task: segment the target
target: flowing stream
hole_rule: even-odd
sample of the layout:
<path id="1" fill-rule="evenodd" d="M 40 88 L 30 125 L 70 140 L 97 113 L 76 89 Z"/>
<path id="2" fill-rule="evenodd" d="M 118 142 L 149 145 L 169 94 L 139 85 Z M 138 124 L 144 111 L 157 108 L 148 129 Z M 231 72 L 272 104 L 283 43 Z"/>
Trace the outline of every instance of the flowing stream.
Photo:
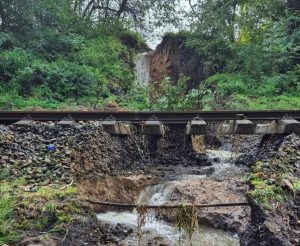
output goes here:
<path id="1" fill-rule="evenodd" d="M 159 245 L 190 245 L 189 239 L 182 233 L 178 230 L 177 226 L 155 218 L 149 218 L 143 228 L 143 238 L 142 245 L 157 245 L 155 244 L 148 244 L 149 240 L 153 243 L 155 239 L 160 238 L 160 240 L 164 240 L 164 244 L 156 244 Z M 176 180 L 167 182 L 157 185 L 147 187 L 144 191 L 142 191 L 138 200 L 137 203 L 142 204 L 157 205 L 161 205 L 167 202 L 177 185 L 183 182 L 189 181 L 192 179 L 202 179 L 207 177 L 203 175 L 182 175 Z M 192 245 L 219 246 L 239 246 L 239 241 L 238 237 L 230 234 L 223 231 L 203 226 L 198 227 L 192 238 Z M 209 150 L 207 153 L 213 161 L 213 166 L 217 171 L 212 175 L 230 175 L 240 170 L 233 164 L 231 162 L 232 157 L 235 157 L 232 152 L 226 151 Z M 112 225 L 122 224 L 133 228 L 137 228 L 137 222 L 138 216 L 136 210 L 126 212 L 112 212 L 102 213 L 97 215 L 98 220 L 108 223 Z M 136 239 L 134 235 L 126 239 L 125 245 L 136 245 Z"/>

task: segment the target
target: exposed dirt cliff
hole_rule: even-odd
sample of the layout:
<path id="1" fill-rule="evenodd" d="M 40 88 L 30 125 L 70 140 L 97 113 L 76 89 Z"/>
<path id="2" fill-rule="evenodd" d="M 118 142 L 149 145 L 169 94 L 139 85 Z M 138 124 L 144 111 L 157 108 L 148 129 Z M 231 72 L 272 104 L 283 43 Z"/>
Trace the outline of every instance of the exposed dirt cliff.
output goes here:
<path id="1" fill-rule="evenodd" d="M 150 63 L 150 77 L 153 83 L 158 82 L 157 85 L 158 87 L 159 82 L 163 80 L 166 76 L 170 77 L 172 82 L 177 83 L 180 78 L 180 74 L 190 77 L 188 85 L 188 90 L 198 87 L 201 82 L 206 79 L 210 75 L 205 73 L 203 65 L 202 57 L 193 49 L 190 48 L 185 45 L 185 39 L 184 35 L 166 35 L 161 43 L 157 47 L 155 51 L 151 54 Z"/>

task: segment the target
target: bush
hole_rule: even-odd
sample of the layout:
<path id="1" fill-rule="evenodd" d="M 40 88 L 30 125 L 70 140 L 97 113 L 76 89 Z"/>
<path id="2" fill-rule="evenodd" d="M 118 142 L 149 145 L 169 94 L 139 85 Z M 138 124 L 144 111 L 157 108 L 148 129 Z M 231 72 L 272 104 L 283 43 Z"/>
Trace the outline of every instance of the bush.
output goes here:
<path id="1" fill-rule="evenodd" d="M 20 70 L 30 66 L 32 62 L 32 58 L 30 54 L 26 51 L 20 48 L 16 48 L 12 50 L 8 50 L 0 53 L 0 81 L 2 81 L 6 83 L 13 78 L 18 72 Z"/>
<path id="2" fill-rule="evenodd" d="M 28 49 L 37 57 L 41 59 L 45 59 L 49 61 L 53 61 L 60 58 L 65 57 L 70 57 L 73 53 L 83 49 L 83 45 L 85 40 L 82 36 L 74 34 L 65 35 L 54 32 L 50 30 L 46 30 L 39 36 L 33 40 L 28 43 Z"/>
<path id="3" fill-rule="evenodd" d="M 35 102 L 37 107 L 55 108 L 67 104 L 75 105 L 82 103 L 93 106 L 101 104 L 114 95 L 117 101 L 133 105 L 132 101 L 127 103 L 129 95 L 133 95 L 131 91 L 134 79 L 133 66 L 131 62 L 131 54 L 116 36 L 103 32 L 90 38 L 71 33 L 67 34 L 62 34 L 50 29 L 45 29 L 26 39 L 22 45 L 27 49 L 19 48 L 22 46 L 16 42 L 12 44 L 20 46 L 1 51 L 1 43 L 12 38 L 13 35 L 0 33 L 0 106 L 3 109 L 8 109 L 32 107 Z M 140 95 L 144 105 L 145 101 Z"/>
<path id="4" fill-rule="evenodd" d="M 246 93 L 251 85 L 248 84 L 244 77 L 238 74 L 237 75 L 227 74 L 218 74 L 208 78 L 204 83 L 206 87 L 210 88 L 213 91 L 220 94 L 223 97 L 227 97 L 232 95 L 233 94 L 242 94 Z"/>
<path id="5" fill-rule="evenodd" d="M 24 97 L 34 96 L 34 92 L 37 92 L 41 98 L 53 98 L 54 100 L 63 101 L 71 98 L 76 100 L 76 99 L 87 96 L 98 96 L 101 88 L 101 82 L 97 76 L 90 67 L 82 66 L 62 60 L 49 63 L 38 60 L 30 67 L 25 67 L 22 71 L 21 69 L 12 81 L 13 88 L 17 90 L 18 94 Z"/>
<path id="6" fill-rule="evenodd" d="M 148 98 L 149 94 L 149 90 L 146 88 L 135 85 L 131 91 L 125 95 L 121 96 L 120 100 L 117 100 L 119 106 L 130 110 L 143 110 L 148 108 L 149 106 Z"/>
<path id="7" fill-rule="evenodd" d="M 195 34 L 185 33 L 184 36 L 186 36 L 186 43 L 185 41 L 186 46 L 191 48 L 197 51 L 203 60 L 204 69 L 207 75 L 212 74 L 223 71 L 224 68 L 226 67 L 227 61 L 231 59 L 233 55 L 232 48 L 229 41 L 228 42 L 223 39 L 218 38 L 209 36 L 202 33 L 200 34 Z"/>
<path id="8" fill-rule="evenodd" d="M 19 45 L 19 44 L 18 40 L 14 37 L 12 33 L 6 32 L 0 32 L 0 52 L 1 50 L 5 50 L 12 49 L 15 45 Z"/>
<path id="9" fill-rule="evenodd" d="M 287 92 L 292 94 L 295 95 L 295 96 L 300 94 L 300 64 L 296 65 L 294 69 L 281 76 L 281 80 L 278 81 L 275 85 L 279 92 L 282 93 Z"/>
<path id="10" fill-rule="evenodd" d="M 201 85 L 199 89 L 194 89 L 187 92 L 187 82 L 189 78 L 181 75 L 177 85 L 172 85 L 168 77 L 161 83 L 158 92 L 153 89 L 154 93 L 152 93 L 152 109 L 157 110 L 199 110 L 197 109 L 207 110 L 212 109 L 213 105 L 213 97 L 209 89 Z"/>
<path id="11" fill-rule="evenodd" d="M 84 41 L 84 48 L 78 52 L 73 54 L 72 60 L 76 63 L 82 65 L 93 67 L 97 70 L 97 73 L 101 75 L 103 81 L 108 84 L 112 92 L 116 94 L 120 90 L 127 92 L 131 89 L 134 78 L 133 68 L 125 61 L 131 58 L 125 47 L 120 42 L 118 39 L 112 36 L 103 36 L 96 39 L 88 40 Z"/>

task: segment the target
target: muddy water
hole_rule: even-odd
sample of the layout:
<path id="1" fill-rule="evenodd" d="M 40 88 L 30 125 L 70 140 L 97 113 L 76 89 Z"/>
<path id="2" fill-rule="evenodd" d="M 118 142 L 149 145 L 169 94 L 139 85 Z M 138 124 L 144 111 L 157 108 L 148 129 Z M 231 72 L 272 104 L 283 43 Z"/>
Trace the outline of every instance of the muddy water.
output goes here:
<path id="1" fill-rule="evenodd" d="M 142 240 L 142 245 L 148 245 L 149 242 L 154 242 L 159 239 L 159 243 L 163 242 L 168 245 L 182 245 L 189 245 L 189 240 L 183 233 L 179 232 L 176 226 L 167 223 L 163 221 L 159 221 L 154 219 L 149 218 L 143 228 L 144 234 Z M 193 245 L 218 246 L 239 246 L 239 240 L 238 238 L 220 230 L 202 226 L 198 226 L 197 230 L 193 236 L 192 241 Z M 97 216 L 99 220 L 105 222 L 113 224 L 122 224 L 126 225 L 130 227 L 136 228 L 137 224 L 137 212 L 109 212 L 104 214 L 98 214 Z M 136 239 L 134 235 L 124 240 L 124 244 L 135 245 Z"/>
<path id="2" fill-rule="evenodd" d="M 143 228 L 143 238 L 142 245 L 148 245 L 149 241 L 153 243 L 149 245 L 159 245 L 163 242 L 161 245 L 190 245 L 190 241 L 183 233 L 179 232 L 175 225 L 150 217 Z M 167 182 L 157 185 L 148 187 L 141 193 L 137 203 L 141 204 L 158 205 L 164 204 L 168 201 L 176 187 L 180 184 L 191 181 L 193 179 L 205 179 L 206 175 L 184 175 L 178 177 L 176 180 Z M 192 240 L 193 245 L 220 246 L 239 246 L 239 240 L 237 236 L 225 232 L 221 230 L 214 229 L 209 227 L 200 226 L 194 234 Z M 212 160 L 213 166 L 216 171 L 211 175 L 219 176 L 238 174 L 240 170 L 232 163 L 232 159 L 238 156 L 228 151 L 207 150 L 207 153 Z M 118 224 L 123 224 L 129 227 L 136 228 L 138 215 L 135 210 L 131 212 L 109 212 L 96 215 L 99 220 L 114 225 Z M 136 238 L 133 235 L 124 241 L 124 245 L 135 245 Z M 155 244 L 157 239 L 159 243 Z"/>

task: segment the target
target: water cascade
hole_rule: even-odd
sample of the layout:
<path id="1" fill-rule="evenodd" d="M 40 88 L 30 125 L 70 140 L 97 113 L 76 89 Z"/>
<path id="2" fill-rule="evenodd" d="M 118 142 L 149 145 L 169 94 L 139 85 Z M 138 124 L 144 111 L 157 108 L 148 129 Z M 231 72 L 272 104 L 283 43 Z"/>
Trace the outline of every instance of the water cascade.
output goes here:
<path id="1" fill-rule="evenodd" d="M 134 60 L 135 65 L 136 83 L 140 85 L 146 87 L 149 85 L 150 77 L 150 70 L 149 72 L 150 66 L 150 58 L 148 53 L 146 52 L 142 53 L 137 54 Z"/>
<path id="2" fill-rule="evenodd" d="M 142 245 L 150 245 L 146 242 L 153 241 L 154 238 L 162 238 L 167 241 L 167 245 L 189 245 L 189 239 L 172 224 L 166 222 L 155 218 L 152 218 L 147 220 L 147 221 L 143 228 L 143 238 Z M 169 181 L 156 185 L 146 187 L 141 193 L 137 202 L 138 204 L 159 205 L 165 204 L 171 196 L 173 191 L 176 189 L 177 185 L 195 179 L 204 179 L 206 175 L 184 175 L 179 177 L 173 181 Z M 194 234 L 192 239 L 193 245 L 220 246 L 239 246 L 239 240 L 237 237 L 223 231 L 200 225 L 196 232 Z M 136 228 L 138 216 L 136 209 L 132 211 L 124 212 L 112 212 L 102 213 L 97 215 L 98 220 L 114 225 L 119 224 L 123 224 L 129 227 Z M 207 152 L 211 159 L 215 159 L 213 166 L 217 169 L 219 168 L 222 173 L 228 171 L 232 172 L 235 165 L 231 163 L 232 157 L 232 153 L 227 151 L 217 151 L 213 150 Z M 135 234 L 126 239 L 126 245 L 136 245 L 136 241 Z M 220 174 L 217 171 L 215 175 Z"/>

